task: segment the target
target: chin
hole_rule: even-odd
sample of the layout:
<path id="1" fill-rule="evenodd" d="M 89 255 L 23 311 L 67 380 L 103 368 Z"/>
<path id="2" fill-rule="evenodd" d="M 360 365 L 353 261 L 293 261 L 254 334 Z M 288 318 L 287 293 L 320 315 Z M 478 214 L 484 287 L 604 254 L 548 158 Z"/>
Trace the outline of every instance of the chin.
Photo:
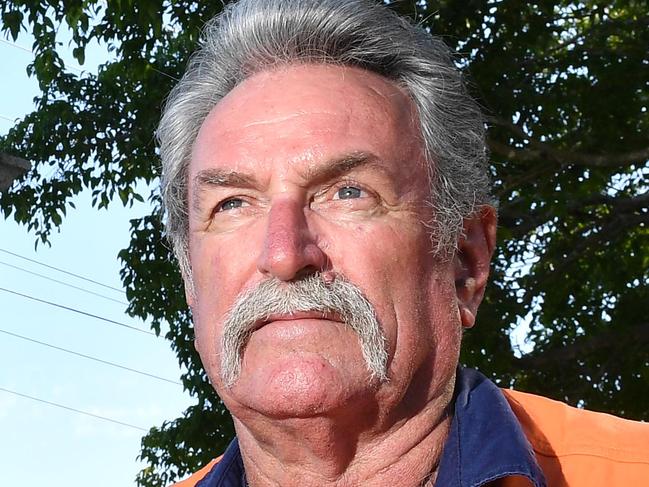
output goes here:
<path id="1" fill-rule="evenodd" d="M 259 414 L 276 419 L 303 418 L 333 414 L 353 401 L 364 393 L 373 394 L 376 388 L 369 379 L 369 373 L 365 371 L 355 378 L 349 369 L 334 366 L 325 358 L 315 355 L 298 356 L 276 361 L 256 370 L 244 364 L 240 377 L 227 392 L 227 406 L 235 415 L 243 409 L 253 414 Z"/>

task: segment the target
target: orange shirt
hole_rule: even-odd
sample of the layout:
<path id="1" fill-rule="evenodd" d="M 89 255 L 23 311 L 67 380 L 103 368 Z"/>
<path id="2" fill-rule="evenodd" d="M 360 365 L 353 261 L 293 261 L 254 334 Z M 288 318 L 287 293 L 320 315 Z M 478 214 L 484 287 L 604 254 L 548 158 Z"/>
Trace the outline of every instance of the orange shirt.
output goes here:
<path id="1" fill-rule="evenodd" d="M 546 478 L 548 487 L 630 487 L 649 486 L 649 424 L 621 419 L 611 415 L 573 408 L 563 403 L 539 396 L 511 390 L 501 390 L 511 407 L 535 453 L 538 462 Z M 189 478 L 177 484 L 176 487 L 194 487 L 212 468 L 219 461 L 218 457 Z M 532 484 L 524 477 L 514 476 L 492 482 L 499 487 L 527 487 Z"/>
<path id="2" fill-rule="evenodd" d="M 170 487 L 194 487 L 212 468 L 221 458 L 221 455 L 197 471 L 188 478 L 178 483 L 174 484 Z"/>
<path id="3" fill-rule="evenodd" d="M 549 487 L 608 487 L 615 486 L 626 487 L 649 486 L 649 424 L 622 419 L 611 415 L 573 408 L 563 403 L 535 395 L 509 390 L 502 390 L 531 444 L 545 476 Z"/>

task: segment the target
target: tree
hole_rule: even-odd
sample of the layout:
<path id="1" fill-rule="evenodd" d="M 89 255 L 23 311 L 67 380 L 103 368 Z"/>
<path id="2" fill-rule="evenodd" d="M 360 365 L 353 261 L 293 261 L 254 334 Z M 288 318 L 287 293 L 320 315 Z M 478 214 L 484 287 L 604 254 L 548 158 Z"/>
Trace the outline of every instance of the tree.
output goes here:
<path id="1" fill-rule="evenodd" d="M 621 0 L 608 2 L 543 0 L 530 3 L 487 0 L 425 2 L 402 0 L 391 5 L 441 36 L 459 53 L 458 63 L 471 78 L 471 88 L 488 114 L 493 176 L 500 205 L 500 232 L 490 289 L 480 312 L 479 325 L 465 336 L 462 360 L 506 386 L 513 386 L 593 408 L 639 419 L 649 419 L 645 400 L 649 379 L 649 326 L 644 309 L 649 301 L 648 194 L 649 154 L 649 14 L 643 1 Z M 178 271 L 163 237 L 158 191 L 144 197 L 135 190 L 139 182 L 152 183 L 158 178 L 157 152 L 153 137 L 163 99 L 183 71 L 205 21 L 220 11 L 221 2 L 115 0 L 110 2 L 67 0 L 61 2 L 9 0 L 1 4 L 2 32 L 16 40 L 24 29 L 34 34 L 34 60 L 29 69 L 42 88 L 35 111 L 19 122 L 0 142 L 0 149 L 33 161 L 35 167 L 11 191 L 0 196 L 2 214 L 26 225 L 42 243 L 61 222 L 74 194 L 91 187 L 96 208 L 106 207 L 118 199 L 126 205 L 147 196 L 155 209 L 150 216 L 132 221 L 132 243 L 119 254 L 131 315 L 151 319 L 158 334 L 163 320 L 171 325 L 166 337 L 187 371 L 182 384 L 198 402 L 179 417 L 152 428 L 142 441 L 141 457 L 150 465 L 137 476 L 140 486 L 165 485 L 202 465 L 224 449 L 233 432 L 229 416 L 207 381 L 192 345 L 192 330 Z M 113 55 L 96 73 L 71 74 L 58 54 L 60 31 L 70 30 L 74 56 L 81 65 L 89 43 L 96 41 L 107 46 Z M 521 351 L 509 341 L 512 330 L 522 322 L 528 323 L 527 348 Z"/>

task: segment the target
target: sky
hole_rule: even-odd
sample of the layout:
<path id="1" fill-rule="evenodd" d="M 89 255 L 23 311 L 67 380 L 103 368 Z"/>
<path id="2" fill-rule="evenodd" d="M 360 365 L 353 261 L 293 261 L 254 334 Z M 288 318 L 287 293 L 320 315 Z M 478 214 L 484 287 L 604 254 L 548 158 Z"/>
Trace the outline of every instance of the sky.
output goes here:
<path id="1" fill-rule="evenodd" d="M 70 209 L 59 231 L 51 235 L 51 248 L 40 244 L 35 250 L 35 236 L 12 220 L 0 220 L 0 383 L 0 485 L 79 487 L 91 484 L 96 487 L 132 486 L 137 473 L 144 465 L 136 460 L 144 430 L 178 417 L 193 401 L 178 382 L 181 372 L 176 359 L 165 340 L 121 325 L 127 325 L 147 331 L 149 325 L 125 315 L 126 299 L 121 289 L 117 253 L 129 243 L 129 219 L 148 214 L 150 210 L 144 202 L 126 210 L 118 201 L 105 210 L 91 209 L 89 191 L 73 199 L 77 209 Z M 0 35 L 0 59 L 4 68 L 0 83 L 0 134 L 6 134 L 15 121 L 33 110 L 33 99 L 38 93 L 37 82 L 26 75 L 26 67 L 31 61 L 31 39 L 24 34 L 14 43 Z M 106 59 L 99 48 L 89 52 L 83 70 L 93 70 Z M 61 348 L 159 377 L 155 378 L 52 348 Z M 105 318 L 100 319 L 30 299 L 26 295 Z M 47 267 L 43 264 L 96 281 L 101 285 Z M 61 50 L 65 63 L 76 66 L 68 52 Z M 81 412 L 105 417 L 100 419 Z"/>

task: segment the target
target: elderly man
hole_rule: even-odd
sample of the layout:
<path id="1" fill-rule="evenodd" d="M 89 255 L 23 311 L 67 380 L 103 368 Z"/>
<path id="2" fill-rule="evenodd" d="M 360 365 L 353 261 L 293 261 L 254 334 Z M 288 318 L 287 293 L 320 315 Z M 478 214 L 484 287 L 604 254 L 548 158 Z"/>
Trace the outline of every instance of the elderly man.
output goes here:
<path id="1" fill-rule="evenodd" d="M 496 214 L 490 195 L 483 122 L 477 104 L 468 96 L 445 45 L 378 3 L 361 0 L 241 0 L 207 25 L 203 45 L 168 100 L 159 130 L 168 231 L 179 261 L 195 323 L 196 347 L 213 385 L 234 418 L 237 437 L 224 454 L 180 486 L 345 486 L 614 485 L 638 485 L 634 480 L 649 478 L 648 427 L 593 413 L 579 412 L 550 400 L 498 389 L 478 372 L 457 367 L 462 330 L 473 326 L 488 277 L 489 263 L 495 242 Z M 608 433 L 611 427 L 624 430 L 625 443 Z"/>

